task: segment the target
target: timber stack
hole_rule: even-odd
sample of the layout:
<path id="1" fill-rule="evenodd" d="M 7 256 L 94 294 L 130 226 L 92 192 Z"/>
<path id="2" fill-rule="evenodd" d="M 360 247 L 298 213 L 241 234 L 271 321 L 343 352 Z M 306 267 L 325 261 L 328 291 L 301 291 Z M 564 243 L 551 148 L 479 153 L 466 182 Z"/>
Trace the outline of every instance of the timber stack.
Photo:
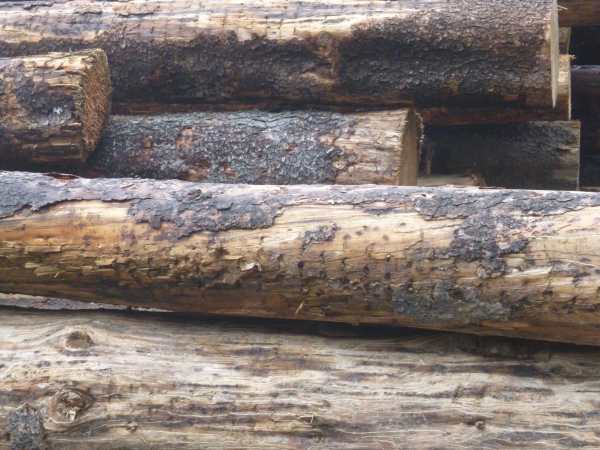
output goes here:
<path id="1" fill-rule="evenodd" d="M 600 126 L 600 9 L 594 0 L 464 0 L 432 1 L 160 0 L 0 1 L 0 450 L 99 449 L 390 449 L 453 448 L 600 448 L 600 421 L 594 396 L 600 364 L 600 249 L 596 229 L 600 216 Z"/>

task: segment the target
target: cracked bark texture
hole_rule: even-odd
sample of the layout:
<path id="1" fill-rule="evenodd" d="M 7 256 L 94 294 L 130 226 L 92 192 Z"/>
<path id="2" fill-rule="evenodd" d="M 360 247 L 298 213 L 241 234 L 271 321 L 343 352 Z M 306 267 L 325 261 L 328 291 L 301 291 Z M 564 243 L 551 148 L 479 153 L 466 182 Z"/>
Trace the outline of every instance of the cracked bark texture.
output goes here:
<path id="1" fill-rule="evenodd" d="M 559 8 L 559 20 L 561 27 L 584 27 L 600 25 L 600 3 L 595 0 L 558 0 Z"/>
<path id="2" fill-rule="evenodd" d="M 596 231 L 600 215 L 600 195 L 590 193 L 364 186 L 265 186 L 198 184 L 176 181 L 64 179 L 28 173 L 2 172 L 0 176 L 0 292 L 64 298 L 75 300 L 202 313 L 398 325 L 595 344 L 600 344 L 600 334 L 597 330 L 600 284 Z"/>
<path id="3" fill-rule="evenodd" d="M 438 106 L 418 109 L 425 125 L 436 126 L 451 126 L 479 124 L 521 123 L 535 121 L 567 121 L 572 119 L 572 104 L 571 55 L 560 55 L 560 62 L 558 80 L 557 99 L 555 107 L 538 108 L 500 105 L 496 105 L 481 107 L 465 106 Z"/>
<path id="4" fill-rule="evenodd" d="M 597 391 L 600 354 L 598 349 L 503 339 L 400 330 L 298 322 L 228 321 L 153 314 L 41 312 L 3 310 L 0 317 L 0 450 L 23 449 L 15 444 L 30 441 L 58 450 L 160 449 L 173 450 L 249 448 L 347 450 L 439 449 L 442 440 L 445 448 L 478 449 L 597 449 L 600 445 Z"/>
<path id="5" fill-rule="evenodd" d="M 415 185 L 418 171 L 418 145 L 420 130 L 413 109 L 391 111 L 345 114 L 315 111 L 264 112 L 260 111 L 236 112 L 213 112 L 151 116 L 112 116 L 100 144 L 83 172 L 87 175 L 107 177 L 137 177 L 225 183 L 269 184 L 372 184 Z"/>
<path id="6" fill-rule="evenodd" d="M 474 173 L 481 174 L 489 186 L 510 188 L 570 190 L 577 190 L 579 186 L 581 124 L 577 121 L 570 122 L 534 122 L 525 124 L 472 126 L 427 128 L 424 140 L 424 155 L 431 155 L 431 173 L 439 174 Z"/>
<path id="7" fill-rule="evenodd" d="M 43 55 L 0 59 L 0 163 L 24 168 L 30 164 L 60 166 L 81 165 L 94 150 L 107 119 L 110 107 L 111 85 L 106 56 L 102 50 L 90 50 L 72 53 L 51 53 Z"/>
<path id="8" fill-rule="evenodd" d="M 108 54 L 116 101 L 137 100 L 222 102 L 230 100 L 263 98 L 292 100 L 297 102 L 375 104 L 415 101 L 421 104 L 514 104 L 525 106 L 551 107 L 555 101 L 558 69 L 558 28 L 556 0 L 509 0 L 490 2 L 486 0 L 331 0 L 327 2 L 288 0 L 251 0 L 241 3 L 234 0 L 149 0 L 142 2 L 126 1 L 75 0 L 71 1 L 25 1 L 0 3 L 0 56 L 15 56 L 52 50 L 100 47 Z"/>

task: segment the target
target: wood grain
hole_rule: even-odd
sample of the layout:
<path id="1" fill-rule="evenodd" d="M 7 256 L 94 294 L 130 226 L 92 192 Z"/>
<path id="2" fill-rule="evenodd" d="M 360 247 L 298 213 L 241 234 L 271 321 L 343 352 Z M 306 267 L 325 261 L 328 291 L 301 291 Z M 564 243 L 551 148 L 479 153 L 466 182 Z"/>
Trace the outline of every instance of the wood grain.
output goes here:
<path id="1" fill-rule="evenodd" d="M 16 56 L 52 50 L 100 47 L 108 54 L 116 101 L 217 102 L 266 98 L 318 103 L 393 104 L 414 100 L 421 104 L 463 104 L 484 105 L 496 103 L 551 107 L 555 102 L 558 70 L 558 28 L 556 0 L 509 0 L 490 2 L 486 0 L 374 0 L 331 0 L 327 2 L 290 0 L 160 0 L 132 1 L 71 0 L 47 2 L 34 1 L 0 2 L 0 56 Z"/>
<path id="2" fill-rule="evenodd" d="M 600 219 L 600 195 L 558 191 L 525 191 L 371 186 L 264 186 L 199 184 L 177 181 L 64 179 L 34 174 L 1 172 L 0 177 L 0 292 L 24 294 L 182 311 L 247 316 L 310 319 L 335 322 L 392 324 L 487 334 L 497 334 L 600 345 L 600 334 L 597 329 L 600 285 L 596 224 Z"/>
<path id="3" fill-rule="evenodd" d="M 597 449 L 600 445 L 597 393 L 600 368 L 600 352 L 596 349 L 496 339 L 385 329 L 367 329 L 306 323 L 240 322 L 163 315 L 85 312 L 34 312 L 4 310 L 0 311 L 0 450 L 73 450 L 144 449 L 179 450 L 204 449 L 350 450 L 443 449 Z"/>
<path id="4" fill-rule="evenodd" d="M 94 150 L 106 122 L 110 108 L 111 85 L 106 56 L 102 50 L 90 50 L 72 53 L 51 53 L 42 55 L 10 58 L 0 58 L 0 163 L 26 167 L 33 164 L 70 167 L 82 164 Z"/>

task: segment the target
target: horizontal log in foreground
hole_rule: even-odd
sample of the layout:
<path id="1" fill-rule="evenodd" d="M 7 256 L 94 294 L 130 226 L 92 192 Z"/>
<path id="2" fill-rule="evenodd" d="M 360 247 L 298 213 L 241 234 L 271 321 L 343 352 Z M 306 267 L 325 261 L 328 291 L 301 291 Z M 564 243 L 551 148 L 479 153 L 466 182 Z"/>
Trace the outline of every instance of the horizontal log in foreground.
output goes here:
<path id="1" fill-rule="evenodd" d="M 306 319 L 355 323 L 379 323 L 600 345 L 600 333 L 597 329 L 600 281 L 596 268 L 600 263 L 596 226 L 600 218 L 600 195 L 589 193 L 363 186 L 289 186 L 207 185 L 176 181 L 59 179 L 37 174 L 1 172 L 0 177 L 0 292 L 54 297 L 173 310 L 233 315 Z"/>
<path id="2" fill-rule="evenodd" d="M 74 2 L 0 2 L 0 56 L 16 56 L 53 50 L 100 47 L 108 54 L 116 101 L 215 102 L 244 99 L 284 99 L 302 103 L 396 104 L 407 101 L 430 105 L 460 104 L 485 105 L 493 103 L 551 107 L 556 99 L 559 39 L 556 0 L 508 0 L 492 2 L 485 0 L 454 0 L 432 4 L 430 0 L 393 1 L 379 0 L 333 0 L 322 2 L 291 0 L 211 0 L 147 0 L 143 2 L 111 2 L 99 0 L 86 0 Z"/>
<path id="3" fill-rule="evenodd" d="M 80 166 L 94 150 L 107 120 L 110 108 L 111 85 L 106 55 L 100 50 L 89 50 L 73 53 L 51 53 L 42 55 L 0 59 L 0 164 L 68 166 Z"/>
<path id="4" fill-rule="evenodd" d="M 231 112 L 204 112 L 147 116 L 111 116 L 102 140 L 83 173 L 87 175 L 109 177 L 135 177 L 227 183 L 268 184 L 371 184 L 415 185 L 418 171 L 418 143 L 420 139 L 420 126 L 412 108 L 391 111 L 345 114 L 321 111 L 298 111 L 276 112 L 253 111 Z"/>
<path id="5" fill-rule="evenodd" d="M 218 450 L 246 448 L 289 450 L 391 450 L 409 448 L 429 449 L 442 448 L 483 449 L 596 449 L 600 444 L 596 394 L 600 359 L 599 349 L 492 338 L 384 329 L 367 329 L 327 324 L 196 319 L 171 315 L 82 312 L 31 312 L 0 310 L 0 450 L 59 449 L 63 450 L 156 449 L 198 450 L 208 448 Z"/>

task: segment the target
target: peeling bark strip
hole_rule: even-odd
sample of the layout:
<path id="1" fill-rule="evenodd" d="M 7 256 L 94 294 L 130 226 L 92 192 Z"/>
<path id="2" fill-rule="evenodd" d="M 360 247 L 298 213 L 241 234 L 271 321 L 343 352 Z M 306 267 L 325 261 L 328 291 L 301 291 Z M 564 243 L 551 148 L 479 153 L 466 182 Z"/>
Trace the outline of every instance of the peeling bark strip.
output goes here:
<path id="1" fill-rule="evenodd" d="M 224 322 L 213 319 L 191 322 L 182 317 L 144 314 L 24 312 L 3 310 L 0 315 L 0 450 L 10 450 L 6 425 L 24 403 L 32 411 L 38 411 L 46 429 L 43 442 L 51 449 L 70 450 L 224 449 L 255 448 L 290 450 L 306 449 L 323 450 L 440 449 L 598 449 L 600 444 L 597 396 L 600 350 L 589 348 L 433 333 L 367 329 L 335 325 L 276 322 Z"/>
<path id="2" fill-rule="evenodd" d="M 90 173 L 97 176 L 120 177 L 132 176 L 161 179 L 179 179 L 208 182 L 262 184 L 378 184 L 415 185 L 418 169 L 418 142 L 420 133 L 413 110 L 404 109 L 393 111 L 346 114 L 327 112 L 291 112 L 273 113 L 257 111 L 212 113 L 172 114 L 157 116 L 112 116 L 100 145 L 89 162 Z"/>
<path id="3" fill-rule="evenodd" d="M 21 165 L 34 164 L 71 165 L 83 163 L 95 147 L 106 121 L 110 107 L 110 80 L 106 56 L 102 50 L 90 50 L 73 53 L 53 53 L 37 56 L 0 59 L 0 162 Z"/>
<path id="4" fill-rule="evenodd" d="M 332 0 L 325 2 L 290 0 L 180 0 L 112 1 L 87 0 L 52 2 L 29 1 L 0 3 L 0 55 L 11 56 L 60 49 L 101 47 L 108 53 L 116 100 L 199 101 L 220 102 L 229 100 L 266 98 L 322 103 L 387 104 L 414 100 L 422 104 L 464 104 L 483 105 L 498 103 L 549 107 L 555 99 L 558 68 L 558 26 L 556 0 L 447 0 Z"/>
<path id="5" fill-rule="evenodd" d="M 580 27 L 600 25 L 600 3 L 596 0 L 558 0 L 559 8 L 559 19 L 561 27 Z"/>
<path id="6" fill-rule="evenodd" d="M 438 189 L 371 186 L 290 186 L 206 185 L 177 181 L 56 179 L 36 174 L 1 172 L 0 185 L 0 292 L 25 294 L 164 309 L 221 314 L 322 320 L 355 323 L 382 323 L 598 344 L 600 250 L 596 238 L 600 209 L 600 195 L 571 192 L 481 191 L 474 189 Z"/>
<path id="7" fill-rule="evenodd" d="M 424 140 L 424 154 L 431 154 L 432 162 L 432 172 L 437 174 L 480 173 L 489 185 L 497 187 L 535 189 L 576 190 L 579 186 L 580 158 L 580 122 L 572 122 L 536 122 L 525 124 L 428 128 Z"/>
<path id="8" fill-rule="evenodd" d="M 538 108 L 498 105 L 480 107 L 464 106 L 439 106 L 420 109 L 419 112 L 425 124 L 433 126 L 446 126 L 480 124 L 490 124 L 515 123 L 537 121 L 567 121 L 572 119 L 571 66 L 571 55 L 561 55 L 558 80 L 557 99 L 555 107 Z"/>

